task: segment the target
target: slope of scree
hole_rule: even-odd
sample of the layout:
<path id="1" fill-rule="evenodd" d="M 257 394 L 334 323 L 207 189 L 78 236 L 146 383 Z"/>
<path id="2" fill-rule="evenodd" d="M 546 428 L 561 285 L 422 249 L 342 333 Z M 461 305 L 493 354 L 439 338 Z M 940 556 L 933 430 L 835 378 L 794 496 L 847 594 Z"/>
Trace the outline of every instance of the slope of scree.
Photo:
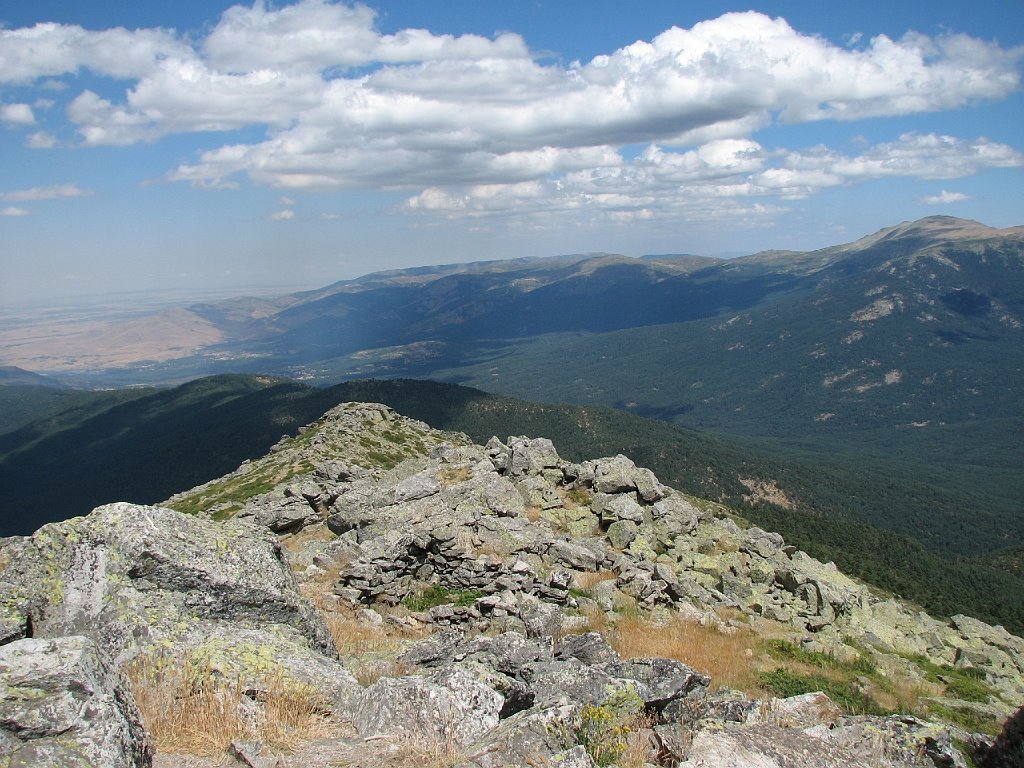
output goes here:
<path id="1" fill-rule="evenodd" d="M 786 544 L 779 535 L 739 525 L 723 507 L 680 494 L 622 455 L 574 463 L 561 460 L 550 440 L 515 437 L 475 445 L 462 434 L 437 432 L 382 405 L 347 403 L 228 476 L 168 500 L 166 508 L 117 503 L 0 543 L 0 765 L 206 766 L 230 753 L 241 765 L 376 766 L 643 766 L 754 765 L 772 767 L 919 766 L 1011 765 L 1020 755 L 1024 673 L 1024 640 L 963 615 L 944 622 L 883 596 Z"/>

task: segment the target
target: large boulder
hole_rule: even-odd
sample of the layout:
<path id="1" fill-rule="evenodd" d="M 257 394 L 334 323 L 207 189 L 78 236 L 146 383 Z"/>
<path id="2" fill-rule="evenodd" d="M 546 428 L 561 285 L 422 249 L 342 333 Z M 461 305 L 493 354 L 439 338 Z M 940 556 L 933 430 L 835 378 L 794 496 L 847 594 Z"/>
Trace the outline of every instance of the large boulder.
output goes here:
<path id="1" fill-rule="evenodd" d="M 380 679 L 366 689 L 351 713 L 352 723 L 363 737 L 386 735 L 425 739 L 462 746 L 481 738 L 497 725 L 504 700 L 502 696 L 459 667 L 445 667 L 427 678 L 415 676 Z"/>
<path id="2" fill-rule="evenodd" d="M 0 698 L 0 765 L 22 768 L 139 768 L 151 765 L 153 748 L 141 722 L 139 711 L 123 677 L 107 666 L 93 640 L 80 635 L 53 639 L 24 638 L 0 647 L 0 684 L 4 693 Z"/>
<path id="3" fill-rule="evenodd" d="M 81 634 L 92 638 L 106 659 L 118 668 L 140 654 L 174 657 L 180 664 L 189 660 L 230 678 L 240 678 L 253 685 L 278 673 L 316 687 L 338 703 L 346 701 L 358 686 L 352 676 L 340 664 L 329 632 L 319 613 L 300 595 L 276 537 L 270 531 L 242 522 L 216 523 L 162 508 L 120 503 L 100 507 L 87 516 L 45 526 L 25 541 L 0 577 L 13 587 L 3 602 L 27 607 L 26 625 L 37 639 Z"/>

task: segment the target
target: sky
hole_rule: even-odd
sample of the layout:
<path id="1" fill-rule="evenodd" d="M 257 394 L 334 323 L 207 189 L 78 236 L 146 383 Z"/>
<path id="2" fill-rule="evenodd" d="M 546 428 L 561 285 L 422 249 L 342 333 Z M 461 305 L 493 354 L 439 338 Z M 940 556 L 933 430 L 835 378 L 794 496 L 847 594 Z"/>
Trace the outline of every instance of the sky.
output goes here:
<path id="1" fill-rule="evenodd" d="M 127 292 L 306 289 L 384 269 L 453 262 L 577 253 L 734 255 L 768 249 L 806 250 L 856 239 L 883 227 L 933 214 L 961 216 L 999 227 L 1024 224 L 1024 4 L 1016 0 L 821 3 L 790 0 L 729 2 L 570 0 L 386 0 L 365 4 L 312 0 L 293 2 L 3 0 L 0 4 L 0 303 L 9 306 L 67 302 Z"/>

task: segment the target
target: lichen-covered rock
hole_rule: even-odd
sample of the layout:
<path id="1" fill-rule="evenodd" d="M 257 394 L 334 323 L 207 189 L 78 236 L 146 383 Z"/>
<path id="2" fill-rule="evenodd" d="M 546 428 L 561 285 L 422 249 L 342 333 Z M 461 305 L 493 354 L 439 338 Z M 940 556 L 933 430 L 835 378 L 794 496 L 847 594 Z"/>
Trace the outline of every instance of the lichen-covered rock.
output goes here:
<path id="1" fill-rule="evenodd" d="M 447 667 L 426 678 L 413 676 L 394 678 L 382 678 L 366 689 L 353 708 L 350 718 L 362 737 L 384 735 L 429 738 L 442 743 L 449 742 L 462 746 L 480 738 L 498 724 L 498 715 L 504 703 L 502 696 L 467 672 L 456 667 Z"/>
<path id="2" fill-rule="evenodd" d="M 504 720 L 484 737 L 463 750 L 467 758 L 455 768 L 520 768 L 531 765 L 560 765 L 567 761 L 572 765 L 591 766 L 581 754 L 575 735 L 580 726 L 579 706 L 561 705 L 553 707 L 523 711 Z"/>
<path id="3" fill-rule="evenodd" d="M 771 722 L 743 726 L 737 725 L 703 730 L 698 733 L 681 768 L 864 768 L 967 768 L 963 758 L 951 745 L 948 731 L 910 718 L 846 718 L 838 721 L 802 727 Z"/>
<path id="4" fill-rule="evenodd" d="M 45 526 L 30 538 L 21 556 L 4 571 L 4 577 L 28 595 L 33 632 L 41 638 L 83 633 L 90 636 L 119 663 L 133 654 L 140 640 L 171 640 L 198 622 L 236 622 L 255 627 L 286 626 L 313 650 L 326 655 L 335 654 L 329 632 L 318 614 L 298 593 L 292 573 L 284 562 L 277 538 L 269 532 L 241 523 L 214 523 L 162 508 L 119 503 L 100 507 L 87 516 Z"/>
<path id="5" fill-rule="evenodd" d="M 152 746 L 143 728 L 138 709 L 124 679 L 106 664 L 94 642 L 81 635 L 46 640 L 26 638 L 0 646 L 0 685 L 4 694 L 0 697 L 0 765 L 42 768 L 141 768 L 152 764 Z"/>
<path id="6" fill-rule="evenodd" d="M 282 674 L 292 681 L 310 685 L 340 706 L 359 688 L 353 676 L 341 666 L 328 629 L 315 609 L 299 595 L 293 575 L 284 561 L 277 537 L 267 530 L 240 522 L 215 523 L 161 508 L 120 503 L 98 508 L 91 515 L 45 526 L 25 542 L 20 555 L 2 572 L 26 607 L 33 636 L 47 638 L 78 634 L 93 638 L 105 658 L 118 668 L 139 655 L 174 658 L 178 662 L 203 666 L 258 689 L 260 680 Z"/>

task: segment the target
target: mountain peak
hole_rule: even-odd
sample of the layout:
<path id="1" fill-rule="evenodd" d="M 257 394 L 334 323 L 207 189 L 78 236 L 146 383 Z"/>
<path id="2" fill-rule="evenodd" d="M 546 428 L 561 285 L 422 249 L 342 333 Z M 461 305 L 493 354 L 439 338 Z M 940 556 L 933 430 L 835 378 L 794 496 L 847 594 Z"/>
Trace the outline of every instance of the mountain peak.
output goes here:
<path id="1" fill-rule="evenodd" d="M 850 244 L 851 250 L 871 246 L 879 242 L 911 239 L 935 242 L 989 239 L 1014 234 L 1024 234 L 1024 226 L 1020 226 L 1002 229 L 991 227 L 973 220 L 943 215 L 934 215 L 911 221 L 906 221 L 894 226 L 882 229 Z"/>

